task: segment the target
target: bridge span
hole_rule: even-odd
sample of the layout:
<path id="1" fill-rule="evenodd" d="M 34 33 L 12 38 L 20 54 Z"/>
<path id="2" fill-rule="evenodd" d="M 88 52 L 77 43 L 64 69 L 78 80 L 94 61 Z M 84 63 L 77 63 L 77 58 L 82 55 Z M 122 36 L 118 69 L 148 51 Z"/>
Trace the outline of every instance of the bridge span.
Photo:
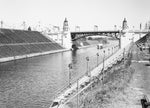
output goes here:
<path id="1" fill-rule="evenodd" d="M 71 37 L 72 41 L 82 38 L 84 38 L 88 36 L 95 36 L 96 35 L 103 36 L 101 35 L 106 36 L 118 39 L 121 37 L 117 35 L 122 34 L 128 33 L 141 34 L 146 34 L 150 32 L 150 31 L 144 30 L 131 30 L 127 31 L 121 30 L 108 30 L 104 31 L 84 31 L 70 32 Z"/>
<path id="2" fill-rule="evenodd" d="M 112 37 L 118 38 L 117 35 L 122 32 L 118 31 L 120 30 L 112 31 L 114 30 L 110 31 L 112 30 L 108 31 L 82 31 L 74 32 L 70 32 L 71 38 L 73 41 L 79 39 L 79 38 L 83 38 L 89 36 L 100 35 L 104 35 Z"/>

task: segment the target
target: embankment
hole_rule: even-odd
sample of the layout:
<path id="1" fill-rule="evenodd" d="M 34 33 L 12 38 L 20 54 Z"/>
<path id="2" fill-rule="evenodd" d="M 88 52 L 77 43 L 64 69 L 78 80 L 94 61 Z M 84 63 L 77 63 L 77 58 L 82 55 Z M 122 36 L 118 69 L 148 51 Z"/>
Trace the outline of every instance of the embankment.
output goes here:
<path id="1" fill-rule="evenodd" d="M 35 31 L 16 30 L 9 29 L 0 29 L 0 62 L 4 62 L 14 60 L 26 58 L 36 56 L 48 54 L 53 53 L 64 51 L 68 51 L 65 49 L 60 45 L 53 41 L 49 39 L 39 32 Z"/>

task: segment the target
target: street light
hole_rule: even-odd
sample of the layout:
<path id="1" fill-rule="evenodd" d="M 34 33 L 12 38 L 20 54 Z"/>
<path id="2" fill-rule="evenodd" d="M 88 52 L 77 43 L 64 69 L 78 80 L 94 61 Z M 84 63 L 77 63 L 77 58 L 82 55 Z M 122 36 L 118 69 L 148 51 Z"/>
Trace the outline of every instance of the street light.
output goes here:
<path id="1" fill-rule="evenodd" d="M 88 56 L 86 57 L 87 63 L 87 73 L 86 73 L 88 77 L 89 72 L 88 74 L 88 67 L 89 57 Z"/>
<path id="2" fill-rule="evenodd" d="M 68 65 L 69 69 L 69 87 L 71 87 L 71 74 L 70 70 L 72 69 L 72 63 L 71 63 Z"/>
<path id="3" fill-rule="evenodd" d="M 124 47 L 123 54 L 123 63 L 125 60 L 125 49 Z"/>
<path id="4" fill-rule="evenodd" d="M 79 89 L 79 79 L 77 79 L 77 108 L 79 108 L 79 93 L 78 95 Z"/>
<path id="5" fill-rule="evenodd" d="M 97 55 L 97 68 L 98 66 L 98 61 L 99 53 L 95 54 Z"/>
<path id="6" fill-rule="evenodd" d="M 105 50 L 102 52 L 104 53 L 103 62 L 103 68 L 104 70 L 104 66 L 105 56 Z"/>
<path id="7" fill-rule="evenodd" d="M 148 45 L 148 51 L 150 55 L 150 45 Z M 150 62 L 150 57 L 149 59 L 149 64 Z"/>
<path id="8" fill-rule="evenodd" d="M 105 50 L 103 51 L 104 55 L 103 59 L 103 63 L 102 76 L 102 82 L 103 84 L 103 79 L 104 69 L 105 65 L 104 67 L 105 62 L 104 64 L 105 60 Z"/>

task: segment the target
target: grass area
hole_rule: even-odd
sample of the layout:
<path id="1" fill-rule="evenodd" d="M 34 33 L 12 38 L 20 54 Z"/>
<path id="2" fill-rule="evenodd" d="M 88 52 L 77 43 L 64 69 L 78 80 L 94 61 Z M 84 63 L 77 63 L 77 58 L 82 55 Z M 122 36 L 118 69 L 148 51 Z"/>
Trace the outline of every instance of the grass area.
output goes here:
<path id="1" fill-rule="evenodd" d="M 134 71 L 135 70 L 130 67 L 132 55 L 131 53 L 127 55 L 126 56 L 125 60 L 122 59 L 122 61 L 118 62 L 117 65 L 114 65 L 113 68 L 108 69 L 104 74 L 105 74 L 103 80 L 99 79 L 101 77 L 97 77 L 97 79 L 92 85 L 92 86 L 87 89 L 82 93 L 79 96 L 79 107 L 82 108 L 108 108 L 114 106 L 114 103 L 120 101 L 125 102 L 125 98 L 123 98 L 123 94 L 125 94 L 125 90 L 128 86 L 129 83 L 132 78 Z M 70 108 L 76 108 L 77 106 L 77 98 L 74 98 L 72 101 L 67 104 L 69 107 Z M 114 107 L 117 108 L 119 107 Z"/>

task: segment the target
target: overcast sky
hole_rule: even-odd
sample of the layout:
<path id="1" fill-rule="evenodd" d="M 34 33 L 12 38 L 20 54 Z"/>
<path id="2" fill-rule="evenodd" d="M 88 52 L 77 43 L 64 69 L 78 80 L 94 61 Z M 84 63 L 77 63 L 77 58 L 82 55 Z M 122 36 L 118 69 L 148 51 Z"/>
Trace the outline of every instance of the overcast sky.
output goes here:
<path id="1" fill-rule="evenodd" d="M 68 20 L 71 30 L 74 30 L 75 26 L 81 26 L 81 30 L 93 29 L 94 24 L 99 26 L 99 30 L 104 29 L 109 29 L 113 28 L 114 25 L 121 26 L 123 21 L 124 17 L 126 18 L 130 27 L 134 26 L 138 28 L 141 21 L 144 27 L 144 23 L 150 19 L 150 0 L 0 0 L 0 20 L 3 20 L 5 24 L 6 23 L 20 23 L 20 24 L 24 21 L 25 21 L 29 24 L 34 24 L 40 21 L 41 23 L 46 24 L 50 24 L 60 26 L 62 27 L 63 22 L 66 16 Z"/>

